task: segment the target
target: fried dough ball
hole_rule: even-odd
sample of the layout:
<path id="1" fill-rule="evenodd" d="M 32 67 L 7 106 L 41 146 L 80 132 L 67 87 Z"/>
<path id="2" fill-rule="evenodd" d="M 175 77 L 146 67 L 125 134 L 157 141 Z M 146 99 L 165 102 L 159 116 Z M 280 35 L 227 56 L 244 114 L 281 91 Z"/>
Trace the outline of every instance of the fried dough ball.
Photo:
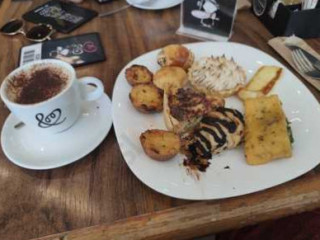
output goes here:
<path id="1" fill-rule="evenodd" d="M 164 161 L 168 160 L 172 158 L 179 153 L 181 145 L 180 137 L 176 134 L 172 132 L 163 130 L 158 130 L 154 129 L 156 130 L 148 130 L 141 134 L 140 137 L 140 141 L 143 148 L 146 154 L 153 159 L 160 161 Z"/>
<path id="2" fill-rule="evenodd" d="M 147 83 L 151 83 L 153 78 L 153 76 L 152 72 L 149 71 L 147 67 L 140 65 L 132 65 L 132 66 L 126 69 L 125 74 L 127 80 L 129 84 L 133 86 L 138 84 Z"/>
<path id="3" fill-rule="evenodd" d="M 153 83 L 159 88 L 167 92 L 169 89 L 176 88 L 176 89 L 181 88 L 186 84 L 187 80 L 187 75 L 185 71 L 185 70 L 180 67 L 163 67 L 154 74 L 154 76 Z"/>
<path id="4" fill-rule="evenodd" d="M 173 44 L 167 46 L 162 49 L 158 55 L 157 60 L 158 64 L 162 67 L 167 66 L 175 66 L 180 67 L 186 70 L 193 64 L 194 60 L 194 54 L 184 46 L 177 44 Z"/>
<path id="5" fill-rule="evenodd" d="M 163 91 L 152 84 L 139 84 L 132 87 L 129 97 L 134 107 L 141 112 L 145 113 L 158 112 L 162 111 L 163 107 Z"/>

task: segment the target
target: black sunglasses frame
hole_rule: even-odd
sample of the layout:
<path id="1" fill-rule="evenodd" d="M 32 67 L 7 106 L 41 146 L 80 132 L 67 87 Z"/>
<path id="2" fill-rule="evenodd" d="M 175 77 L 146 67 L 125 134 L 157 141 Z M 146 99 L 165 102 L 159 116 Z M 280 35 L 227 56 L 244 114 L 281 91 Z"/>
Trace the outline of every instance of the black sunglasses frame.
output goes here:
<path id="1" fill-rule="evenodd" d="M 1 27 L 0 31 L 3 35 L 12 36 L 19 34 L 21 34 L 30 41 L 35 42 L 43 42 L 47 40 L 50 40 L 52 35 L 56 32 L 55 31 L 51 25 L 49 24 L 40 23 L 34 26 L 30 29 L 27 31 L 24 30 L 24 21 L 19 19 L 12 19 L 6 23 Z M 47 28 L 48 32 L 48 34 L 47 34 L 41 38 L 37 39 L 38 38 L 32 38 L 28 37 L 28 33 L 32 31 L 33 29 L 43 27 Z M 3 30 L 7 24 L 8 25 L 16 21 L 20 21 L 21 22 L 21 26 L 14 31 L 10 32 L 7 32 L 3 31 Z"/>

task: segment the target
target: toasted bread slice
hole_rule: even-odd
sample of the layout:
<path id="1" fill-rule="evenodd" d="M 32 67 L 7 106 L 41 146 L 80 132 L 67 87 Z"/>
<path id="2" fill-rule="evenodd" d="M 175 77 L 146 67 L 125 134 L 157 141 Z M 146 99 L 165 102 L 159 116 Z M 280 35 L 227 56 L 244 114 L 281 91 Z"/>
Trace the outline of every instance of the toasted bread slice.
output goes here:
<path id="1" fill-rule="evenodd" d="M 245 89 L 241 89 L 238 93 L 238 97 L 243 100 L 250 98 L 255 98 L 264 96 L 265 95 L 261 92 L 263 91 L 254 91 L 248 90 L 244 88 Z"/>
<path id="2" fill-rule="evenodd" d="M 281 103 L 277 95 L 273 95 L 268 97 L 261 97 L 253 99 L 246 99 L 244 103 L 245 107 L 245 154 L 247 163 L 251 165 L 255 165 L 267 163 L 274 159 L 283 158 L 288 158 L 292 156 L 291 144 L 287 128 L 286 118 L 281 106 Z"/>
<path id="3" fill-rule="evenodd" d="M 180 137 L 177 135 L 175 133 L 163 130 L 158 130 L 154 129 L 156 130 L 148 130 L 141 134 L 140 137 L 140 141 L 143 148 L 146 154 L 153 159 L 160 161 L 163 161 L 168 160 L 174 157 L 175 155 L 179 153 L 181 145 Z"/>
<path id="4" fill-rule="evenodd" d="M 139 84 L 132 87 L 129 97 L 134 107 L 138 110 L 144 113 L 157 112 L 158 112 L 162 111 L 163 107 L 163 91 L 159 89 L 155 86 L 152 84 Z"/>
<path id="5" fill-rule="evenodd" d="M 272 89 L 276 83 L 280 78 L 282 74 L 282 68 L 275 66 L 261 66 L 251 79 L 246 87 L 242 89 L 238 92 L 238 97 L 243 100 L 250 98 L 254 98 L 263 96 L 268 94 Z"/>
<path id="6" fill-rule="evenodd" d="M 256 73 L 250 81 L 248 85 L 246 87 L 247 90 L 254 91 L 261 91 L 266 95 L 272 88 L 276 82 L 280 77 L 282 72 L 282 68 L 275 66 L 262 66 Z"/>

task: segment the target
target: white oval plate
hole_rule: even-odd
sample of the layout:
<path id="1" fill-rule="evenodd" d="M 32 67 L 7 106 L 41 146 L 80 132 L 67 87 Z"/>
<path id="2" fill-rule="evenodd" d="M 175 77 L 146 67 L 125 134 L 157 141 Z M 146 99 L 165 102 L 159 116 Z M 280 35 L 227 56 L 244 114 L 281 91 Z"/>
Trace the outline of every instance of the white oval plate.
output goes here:
<path id="1" fill-rule="evenodd" d="M 10 161 L 19 166 L 27 169 L 42 170 L 60 167 L 71 163 L 80 159 L 92 151 L 102 142 L 109 132 L 112 125 L 111 110 L 112 105 L 108 96 L 105 93 L 100 99 L 90 102 L 83 102 L 82 107 L 82 114 L 75 124 L 69 129 L 61 133 L 50 135 L 35 133 L 33 129 L 26 126 L 16 129 L 13 127 L 20 121 L 11 113 L 6 120 L 1 133 L 1 145 L 4 152 Z"/>
<path id="2" fill-rule="evenodd" d="M 128 4 L 129 4 L 137 8 L 148 10 L 158 10 L 167 9 L 175 6 L 181 4 L 183 0 L 150 0 L 149 2 L 141 4 L 137 4 L 135 3 L 131 0 L 126 0 Z"/>
<path id="3" fill-rule="evenodd" d="M 147 66 L 153 72 L 160 68 L 155 61 L 159 50 L 152 51 L 137 58 L 128 64 L 120 73 L 115 84 L 113 95 L 113 118 L 116 135 L 124 158 L 132 172 L 144 183 L 151 188 L 163 194 L 177 198 L 195 200 L 203 200 L 227 198 L 255 192 L 275 186 L 293 179 L 309 171 L 320 163 L 319 148 L 318 140 L 320 136 L 320 110 L 319 103 L 304 85 L 282 64 L 262 51 L 248 46 L 235 43 L 211 42 L 204 42 L 184 45 L 195 53 L 195 58 L 225 55 L 229 58 L 233 57 L 246 71 L 249 79 L 261 65 L 276 65 L 284 68 L 284 74 L 272 92 L 278 94 L 283 104 L 283 108 L 291 124 L 295 141 L 293 145 L 293 158 L 277 160 L 264 165 L 252 166 L 246 164 L 242 145 L 236 149 L 226 151 L 212 158 L 211 164 L 205 173 L 201 173 L 199 180 L 189 175 L 182 164 L 184 156 L 180 154 L 168 162 L 160 162 L 150 159 L 144 152 L 139 141 L 140 134 L 148 129 L 165 129 L 162 113 L 154 114 L 143 114 L 134 109 L 128 97 L 131 87 L 125 79 L 125 69 L 133 64 L 139 64 Z M 235 97 L 227 98 L 226 106 L 238 109 L 243 112 L 243 107 L 241 101 Z"/>

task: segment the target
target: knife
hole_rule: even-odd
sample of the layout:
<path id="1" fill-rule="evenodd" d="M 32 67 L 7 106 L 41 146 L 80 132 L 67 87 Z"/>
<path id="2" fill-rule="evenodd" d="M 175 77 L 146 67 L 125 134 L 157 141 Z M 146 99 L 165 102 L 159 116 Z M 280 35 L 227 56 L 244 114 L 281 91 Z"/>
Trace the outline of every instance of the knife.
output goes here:
<path id="1" fill-rule="evenodd" d="M 320 60 L 318 59 L 314 56 L 308 52 L 301 48 L 298 48 L 304 53 L 306 57 L 317 70 L 320 71 Z"/>

